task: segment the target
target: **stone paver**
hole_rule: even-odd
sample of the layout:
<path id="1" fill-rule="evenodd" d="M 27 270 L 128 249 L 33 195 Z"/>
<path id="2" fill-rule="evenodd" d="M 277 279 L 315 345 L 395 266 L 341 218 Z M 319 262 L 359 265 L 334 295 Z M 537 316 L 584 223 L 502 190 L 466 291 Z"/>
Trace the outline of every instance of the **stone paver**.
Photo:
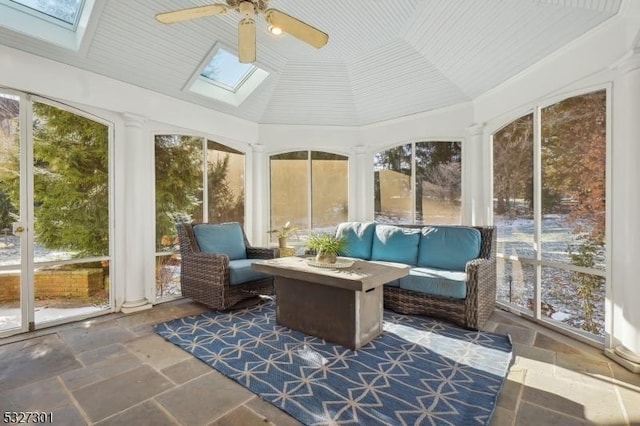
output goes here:
<path id="1" fill-rule="evenodd" d="M 300 426 L 298 421 L 154 333 L 153 323 L 203 312 L 207 308 L 186 300 L 178 300 L 132 315 L 116 314 L 36 332 L 0 341 L 0 407 L 13 410 L 51 411 L 55 424 L 74 425 L 96 424 L 103 425 L 135 424 L 140 425 L 269 425 Z M 514 343 L 514 362 L 501 392 L 491 426 L 560 424 L 564 426 L 594 424 L 623 425 L 640 424 L 640 374 L 631 373 L 602 355 L 598 350 L 505 312 L 495 312 L 485 329 L 510 334 Z"/>

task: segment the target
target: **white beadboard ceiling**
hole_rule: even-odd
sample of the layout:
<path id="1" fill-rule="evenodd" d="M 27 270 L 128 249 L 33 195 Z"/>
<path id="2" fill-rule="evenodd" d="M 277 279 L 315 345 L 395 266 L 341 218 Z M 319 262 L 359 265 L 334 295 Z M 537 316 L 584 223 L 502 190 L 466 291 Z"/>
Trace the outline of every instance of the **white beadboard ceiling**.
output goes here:
<path id="1" fill-rule="evenodd" d="M 186 84 L 216 42 L 236 52 L 238 14 L 234 12 L 171 25 L 159 24 L 153 17 L 158 12 L 209 4 L 217 1 L 187 0 L 96 0 L 104 3 L 86 52 L 78 53 L 0 27 L 0 43 L 35 54 L 259 123 L 358 126 L 409 115 L 472 100 L 552 53 L 618 13 L 622 0 L 271 0 L 270 5 L 317 27 L 330 34 L 328 45 L 317 50 L 287 35 L 275 37 L 267 33 L 264 19 L 257 19 L 257 66 L 270 72 L 269 77 L 238 107 L 183 91 Z"/>

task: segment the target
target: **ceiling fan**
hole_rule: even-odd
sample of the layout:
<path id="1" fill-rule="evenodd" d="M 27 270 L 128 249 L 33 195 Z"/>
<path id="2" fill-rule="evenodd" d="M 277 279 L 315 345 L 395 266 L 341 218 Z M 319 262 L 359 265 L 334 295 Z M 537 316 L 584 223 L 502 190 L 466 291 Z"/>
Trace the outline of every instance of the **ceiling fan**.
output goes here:
<path id="1" fill-rule="evenodd" d="M 238 58 L 241 63 L 253 63 L 256 59 L 256 46 L 255 15 L 262 14 L 269 25 L 272 33 L 285 32 L 314 47 L 320 48 L 328 42 L 328 35 L 312 26 L 276 9 L 267 9 L 269 0 L 226 0 L 226 4 L 214 4 L 170 11 L 156 14 L 155 19 L 162 23 L 169 24 L 215 15 L 220 15 L 226 13 L 230 10 L 235 10 L 244 16 L 239 23 L 238 30 Z"/>

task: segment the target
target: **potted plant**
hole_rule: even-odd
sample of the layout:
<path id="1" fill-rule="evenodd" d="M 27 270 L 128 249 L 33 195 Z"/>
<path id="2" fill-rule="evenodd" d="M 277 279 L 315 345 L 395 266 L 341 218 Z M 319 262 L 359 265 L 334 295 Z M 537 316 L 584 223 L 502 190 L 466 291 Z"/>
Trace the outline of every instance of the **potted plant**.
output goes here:
<path id="1" fill-rule="evenodd" d="M 312 234 L 307 241 L 307 247 L 316 253 L 316 261 L 320 263 L 335 263 L 337 259 L 337 254 L 345 248 L 347 244 L 347 239 L 343 236 L 337 236 L 325 233 L 319 234 Z"/>
<path id="2" fill-rule="evenodd" d="M 286 247 L 287 239 L 298 229 L 295 225 L 291 225 L 289 220 L 285 225 L 279 228 L 266 231 L 270 234 L 275 234 L 278 239 L 279 247 L 284 248 Z"/>

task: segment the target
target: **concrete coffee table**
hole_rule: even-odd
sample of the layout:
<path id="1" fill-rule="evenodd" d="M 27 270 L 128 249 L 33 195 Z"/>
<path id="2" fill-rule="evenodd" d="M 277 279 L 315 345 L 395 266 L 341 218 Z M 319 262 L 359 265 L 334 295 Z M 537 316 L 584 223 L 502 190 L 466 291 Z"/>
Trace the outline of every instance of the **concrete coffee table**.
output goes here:
<path id="1" fill-rule="evenodd" d="M 339 344 L 354 350 L 359 348 L 382 333 L 383 299 L 383 284 L 400 278 L 408 274 L 409 266 L 386 262 L 371 262 L 354 259 L 353 265 L 347 268 L 334 269 L 309 266 L 308 259 L 299 257 L 285 257 L 255 262 L 251 265 L 253 269 L 274 275 L 274 283 L 276 295 L 276 320 L 278 324 Z"/>

